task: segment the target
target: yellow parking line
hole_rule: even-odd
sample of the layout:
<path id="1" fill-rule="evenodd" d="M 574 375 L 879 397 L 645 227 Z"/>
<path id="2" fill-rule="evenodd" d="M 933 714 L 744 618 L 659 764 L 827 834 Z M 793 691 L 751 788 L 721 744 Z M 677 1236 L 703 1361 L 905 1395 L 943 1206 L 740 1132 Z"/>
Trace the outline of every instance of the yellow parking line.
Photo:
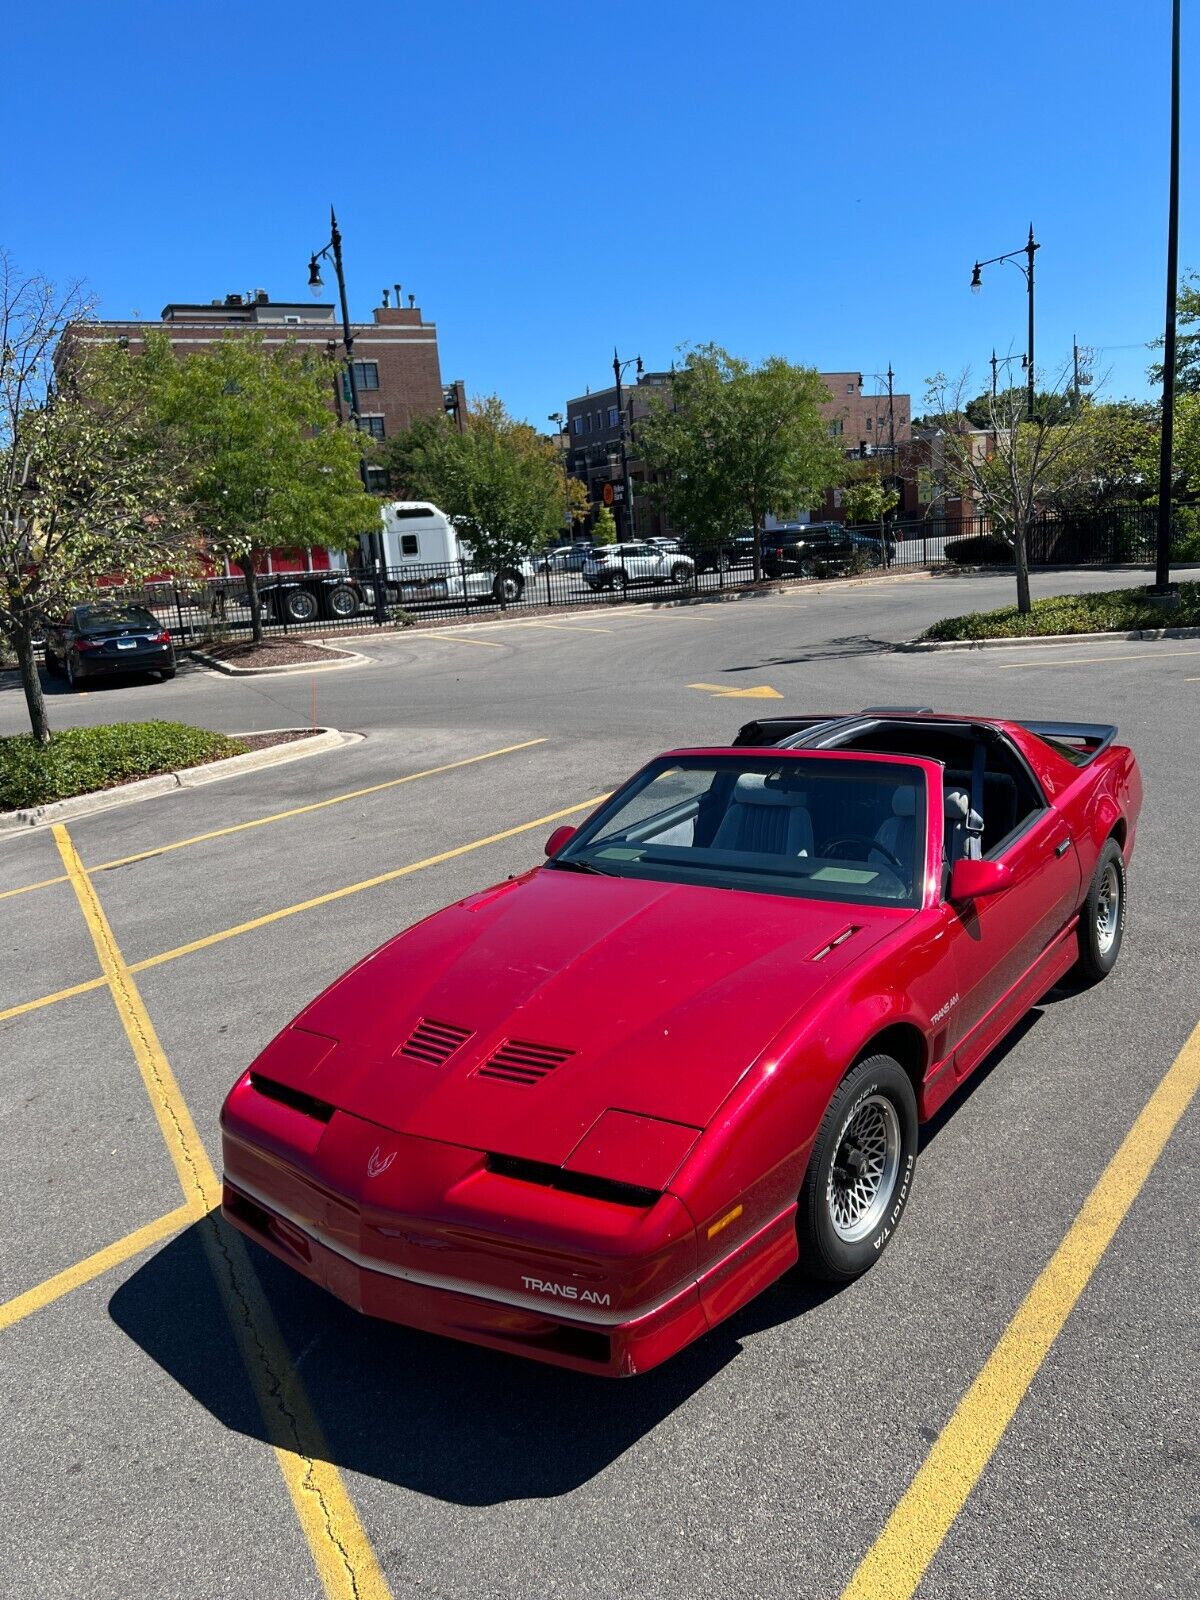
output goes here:
<path id="1" fill-rule="evenodd" d="M 4 1330 L 71 1291 L 123 1263 L 196 1219 L 196 1209 L 190 1204 L 184 1204 L 32 1288 L 0 1305 L 0 1330 Z"/>
<path id="2" fill-rule="evenodd" d="M 1067 657 L 1054 655 L 1047 659 L 1022 661 L 1000 665 L 998 670 L 1017 670 L 1021 668 L 1038 668 L 1052 665 L 1109 663 L 1114 664 L 1145 659 L 1155 659 L 1200 654 L 1200 649 L 1184 649 L 1180 650 L 1156 650 L 1124 654 L 1110 653 L 1092 657 Z"/>
<path id="3" fill-rule="evenodd" d="M 909 1600 L 981 1475 L 1064 1324 L 1200 1084 L 1200 1029 L 1198 1025 L 1142 1110 L 1077 1215 L 1069 1231 L 1025 1299 L 873 1545 L 842 1593 L 841 1600 Z"/>
<path id="4" fill-rule="evenodd" d="M 138 973 L 314 908 L 332 903 L 363 891 L 401 878 L 562 819 L 598 805 L 607 796 L 598 796 L 581 803 L 389 871 L 247 921 L 132 964 L 129 971 Z"/>
<path id="5" fill-rule="evenodd" d="M 328 1600 L 381 1600 L 389 1595 L 387 1584 L 338 1471 L 328 1460 L 328 1449 L 242 1241 L 213 1215 L 201 1223 L 201 1239 L 257 1397 L 262 1417 Z M 221 1188 L 138 990 L 65 826 L 54 825 L 53 835 L 75 893 L 190 1209 L 209 1212 L 219 1204 Z"/>
<path id="6" fill-rule="evenodd" d="M 573 633 L 612 634 L 614 629 L 574 624 L 554 624 L 542 622 L 525 622 L 518 626 L 559 631 L 565 631 Z"/>
<path id="7" fill-rule="evenodd" d="M 60 875 L 0 892 L 0 900 L 63 883 L 67 881 L 65 874 Z"/>
<path id="8" fill-rule="evenodd" d="M 442 631 L 430 631 L 421 637 L 442 642 L 452 642 L 489 648 L 504 649 L 507 645 L 492 641 L 487 641 L 450 634 Z"/>
<path id="9" fill-rule="evenodd" d="M 34 1000 L 22 1003 L 0 1011 L 0 1022 L 50 1005 L 57 1002 L 97 989 L 105 987 L 108 981 L 105 976 L 88 980 L 54 992 Z"/>
<path id="10" fill-rule="evenodd" d="M 476 764 L 501 756 L 529 749 L 548 741 L 545 737 L 539 737 L 371 785 L 304 805 L 192 836 L 143 851 L 100 863 L 87 869 L 92 874 L 128 865 L 201 843 L 314 812 L 398 787 L 402 785 Z M 0 893 L 0 899 L 67 882 L 64 874 Z"/>

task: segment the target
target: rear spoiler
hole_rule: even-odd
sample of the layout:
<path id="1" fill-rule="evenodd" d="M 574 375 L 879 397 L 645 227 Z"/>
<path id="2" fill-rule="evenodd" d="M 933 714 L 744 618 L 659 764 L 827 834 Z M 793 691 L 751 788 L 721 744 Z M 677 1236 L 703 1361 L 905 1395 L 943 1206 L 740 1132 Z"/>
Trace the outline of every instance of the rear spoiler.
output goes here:
<path id="1" fill-rule="evenodd" d="M 1094 760 L 1113 743 L 1118 731 L 1116 725 L 1045 721 L 1023 721 L 1017 725 L 1039 737 L 1068 745 L 1081 766 Z"/>

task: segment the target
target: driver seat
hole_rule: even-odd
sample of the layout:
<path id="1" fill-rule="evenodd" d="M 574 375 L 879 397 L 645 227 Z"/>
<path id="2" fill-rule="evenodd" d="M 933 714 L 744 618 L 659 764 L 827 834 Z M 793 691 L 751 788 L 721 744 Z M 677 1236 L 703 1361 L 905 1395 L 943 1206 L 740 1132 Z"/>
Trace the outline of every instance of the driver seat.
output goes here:
<path id="1" fill-rule="evenodd" d="M 736 781 L 728 808 L 712 840 L 711 848 L 788 856 L 807 856 L 814 852 L 813 828 L 805 791 L 771 784 L 766 774 L 744 773 Z"/>
<path id="2" fill-rule="evenodd" d="M 906 872 L 911 871 L 916 837 L 916 790 L 910 783 L 897 786 L 892 795 L 892 816 L 884 820 L 877 830 L 874 837 L 883 850 L 868 854 L 868 860 L 880 860 L 890 868 L 894 865 L 882 851 L 889 851 L 903 866 Z"/>

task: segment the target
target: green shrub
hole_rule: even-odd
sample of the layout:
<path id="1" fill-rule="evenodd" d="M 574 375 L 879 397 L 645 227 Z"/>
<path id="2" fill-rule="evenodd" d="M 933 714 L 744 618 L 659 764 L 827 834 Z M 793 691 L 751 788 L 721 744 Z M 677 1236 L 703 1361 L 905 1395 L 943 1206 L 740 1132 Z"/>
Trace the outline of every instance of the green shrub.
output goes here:
<path id="1" fill-rule="evenodd" d="M 1153 603 L 1138 587 L 1099 593 L 1058 596 L 1035 600 L 1030 613 L 1021 614 L 1015 606 L 943 619 L 931 626 L 920 636 L 924 640 L 966 640 L 1011 637 L 1032 637 L 1093 632 L 1122 632 L 1145 628 L 1200 626 L 1200 583 L 1179 583 L 1179 604 L 1169 610 Z"/>
<path id="2" fill-rule="evenodd" d="M 946 559 L 954 563 L 966 565 L 1011 564 L 1013 560 L 1012 547 L 997 535 L 975 535 L 946 542 L 944 549 Z"/>
<path id="3" fill-rule="evenodd" d="M 67 729 L 52 735 L 50 745 L 42 746 L 30 735 L 0 737 L 0 811 L 34 806 L 122 784 L 128 781 L 243 753 L 248 748 L 241 740 L 178 723 L 155 721 Z"/>

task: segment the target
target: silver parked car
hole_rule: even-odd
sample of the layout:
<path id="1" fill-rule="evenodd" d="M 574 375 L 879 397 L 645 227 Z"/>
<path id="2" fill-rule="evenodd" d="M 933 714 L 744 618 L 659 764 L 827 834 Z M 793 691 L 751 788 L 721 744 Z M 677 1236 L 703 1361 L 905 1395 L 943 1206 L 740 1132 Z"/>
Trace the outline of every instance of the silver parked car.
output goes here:
<path id="1" fill-rule="evenodd" d="M 685 584 L 692 579 L 695 568 L 691 558 L 676 551 L 670 551 L 649 542 L 633 542 L 599 547 L 589 552 L 582 570 L 585 581 L 592 590 L 622 589 L 635 584 Z"/>

